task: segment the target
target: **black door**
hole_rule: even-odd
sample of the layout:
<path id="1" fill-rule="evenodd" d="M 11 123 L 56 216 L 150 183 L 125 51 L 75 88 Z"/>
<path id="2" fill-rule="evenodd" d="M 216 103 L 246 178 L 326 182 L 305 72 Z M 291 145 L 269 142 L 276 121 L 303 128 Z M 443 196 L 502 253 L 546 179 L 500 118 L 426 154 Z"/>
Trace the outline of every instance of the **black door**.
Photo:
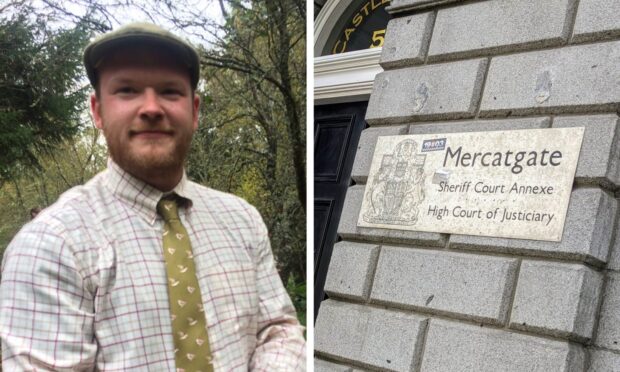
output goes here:
<path id="1" fill-rule="evenodd" d="M 326 297 L 323 290 L 333 246 L 336 241 L 337 229 L 347 189 L 352 182 L 350 176 L 360 135 L 365 126 L 364 118 L 368 102 L 315 106 L 314 142 L 314 264 L 315 271 L 314 284 L 315 288 L 314 301 L 314 313 L 315 321 L 321 303 Z"/>

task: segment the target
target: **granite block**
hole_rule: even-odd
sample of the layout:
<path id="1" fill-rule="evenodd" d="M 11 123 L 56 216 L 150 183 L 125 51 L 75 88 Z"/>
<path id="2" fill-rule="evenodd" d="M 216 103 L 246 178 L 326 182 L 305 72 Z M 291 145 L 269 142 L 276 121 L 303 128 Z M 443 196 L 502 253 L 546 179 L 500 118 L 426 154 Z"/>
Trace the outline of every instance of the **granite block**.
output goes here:
<path id="1" fill-rule="evenodd" d="M 607 279 L 605 290 L 603 297 L 599 320 L 597 337 L 595 339 L 595 345 L 620 352 L 620 273 L 609 273 Z"/>
<path id="2" fill-rule="evenodd" d="M 572 41 L 587 41 L 607 39 L 616 37 L 620 35 L 620 17 L 617 15 L 620 14 L 620 1 L 614 0 L 580 0 L 575 22 Z"/>
<path id="3" fill-rule="evenodd" d="M 484 55 L 499 52 L 506 52 L 553 46 L 562 44 L 569 36 L 569 28 L 575 9 L 575 0 L 505 0 L 503 1 L 483 1 L 439 10 L 436 21 L 429 50 L 429 60 L 435 61 L 450 58 Z"/>
<path id="4" fill-rule="evenodd" d="M 553 128 L 578 127 L 584 127 L 586 128 L 579 160 L 577 165 L 576 178 L 586 179 L 591 182 L 595 182 L 603 186 L 614 188 L 620 184 L 620 122 L 617 114 L 611 114 L 608 115 L 574 116 L 568 117 L 556 117 L 553 122 Z"/>
<path id="5" fill-rule="evenodd" d="M 494 329 L 445 321 L 436 319 L 432 319 L 429 324 L 425 350 L 421 371 L 480 372 L 547 372 L 551 371 L 578 372 L 583 371 L 585 362 L 585 353 L 582 347 L 573 345 L 568 342 L 558 341 Z"/>
<path id="6" fill-rule="evenodd" d="M 602 284 L 602 275 L 586 266 L 578 264 L 565 264 L 553 262 L 541 262 L 527 260 L 522 262 L 510 322 L 510 328 L 567 338 L 586 343 L 592 336 L 596 313 L 598 309 Z"/>
<path id="7" fill-rule="evenodd" d="M 395 68 L 423 63 L 425 59 L 434 20 L 434 12 L 428 12 L 399 18 L 392 19 L 388 24 L 380 61 L 380 65 L 385 69 Z"/>
<path id="8" fill-rule="evenodd" d="M 403 123 L 407 121 L 450 118 L 452 119 L 473 117 L 478 105 L 484 74 L 487 64 L 487 59 L 476 59 L 449 63 L 423 66 L 384 71 L 376 76 L 366 115 L 366 120 L 370 125 Z"/>
<path id="9" fill-rule="evenodd" d="M 563 236 L 561 242 L 556 242 L 486 237 L 467 235 L 451 235 L 449 246 L 456 249 L 471 249 L 509 253 L 517 253 L 545 257 L 574 260 L 599 265 L 604 264 L 608 258 L 617 207 L 617 201 L 604 191 L 597 188 L 577 188 L 572 191 L 564 227 Z"/>
<path id="10" fill-rule="evenodd" d="M 364 244 L 342 241 L 334 245 L 325 284 L 324 290 L 332 297 L 343 297 L 360 300 L 366 300 L 370 292 L 370 288 L 379 252 L 379 246 L 372 244 Z"/>
<path id="11" fill-rule="evenodd" d="M 407 248 L 383 247 L 378 263 L 371 295 L 371 301 L 380 303 L 473 320 L 486 323 L 499 324 L 504 322 L 512 294 L 517 265 L 516 259 Z"/>
<path id="12" fill-rule="evenodd" d="M 480 115 L 487 116 L 518 114 L 612 111 L 620 108 L 620 89 L 618 85 L 620 78 L 620 41 L 608 42 L 494 57 L 491 61 L 480 108 Z"/>
<path id="13" fill-rule="evenodd" d="M 413 371 L 419 362 L 423 344 L 423 337 L 427 322 L 427 318 L 395 311 L 373 308 L 354 304 L 342 303 L 330 299 L 322 302 L 315 327 L 315 352 L 345 361 L 353 361 L 371 367 L 389 371 Z"/>

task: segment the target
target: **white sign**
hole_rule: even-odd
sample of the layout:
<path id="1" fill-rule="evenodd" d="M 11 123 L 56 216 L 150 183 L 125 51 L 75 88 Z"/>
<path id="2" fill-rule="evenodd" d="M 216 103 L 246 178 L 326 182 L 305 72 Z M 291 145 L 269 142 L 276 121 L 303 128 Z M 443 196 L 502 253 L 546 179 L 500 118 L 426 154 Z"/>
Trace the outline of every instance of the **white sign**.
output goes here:
<path id="1" fill-rule="evenodd" d="M 555 128 L 488 132 L 387 136 L 378 138 L 357 226 L 434 232 L 554 241 L 561 241 L 565 219 L 585 128 Z"/>

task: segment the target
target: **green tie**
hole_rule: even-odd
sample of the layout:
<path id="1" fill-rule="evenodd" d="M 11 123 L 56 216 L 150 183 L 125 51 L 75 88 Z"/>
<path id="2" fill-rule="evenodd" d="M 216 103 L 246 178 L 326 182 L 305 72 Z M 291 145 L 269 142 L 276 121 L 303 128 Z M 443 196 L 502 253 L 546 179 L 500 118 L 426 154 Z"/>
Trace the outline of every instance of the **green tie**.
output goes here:
<path id="1" fill-rule="evenodd" d="M 164 220 L 163 244 L 167 275 L 173 337 L 175 349 L 175 360 L 177 372 L 213 372 L 212 360 L 207 333 L 204 309 L 195 269 L 191 245 L 186 231 L 179 218 L 176 198 L 165 197 L 157 204 L 157 210 Z"/>

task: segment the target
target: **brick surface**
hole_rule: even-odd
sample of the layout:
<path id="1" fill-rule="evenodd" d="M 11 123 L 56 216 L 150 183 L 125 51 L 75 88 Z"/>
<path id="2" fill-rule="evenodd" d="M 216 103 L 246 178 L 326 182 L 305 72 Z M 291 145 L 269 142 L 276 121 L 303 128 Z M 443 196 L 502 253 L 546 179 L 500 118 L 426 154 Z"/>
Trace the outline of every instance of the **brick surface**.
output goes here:
<path id="1" fill-rule="evenodd" d="M 358 185 L 348 188 L 345 200 L 342 214 L 339 223 L 338 234 L 345 239 L 365 240 L 370 242 L 391 243 L 401 243 L 422 245 L 429 246 L 445 246 L 447 235 L 436 233 L 375 228 L 357 227 L 357 223 L 362 200 L 364 195 L 364 186 Z"/>
<path id="2" fill-rule="evenodd" d="M 618 372 L 620 369 L 620 354 L 618 354 L 603 350 L 595 350 L 591 352 L 590 365 L 587 371 L 590 372 Z"/>
<path id="3" fill-rule="evenodd" d="M 617 15 L 620 14 L 620 1 L 614 0 L 580 0 L 573 33 L 573 40 L 577 41 L 596 40 L 620 36 L 620 17 Z"/>
<path id="4" fill-rule="evenodd" d="M 585 266 L 577 264 L 566 264 L 550 262 L 522 261 L 513 308 L 510 321 L 511 328 L 569 338 L 579 341 L 586 341 L 591 338 L 599 302 L 602 282 L 602 275 Z"/>
<path id="5" fill-rule="evenodd" d="M 587 179 L 592 182 L 596 182 L 605 186 L 620 184 L 620 131 L 619 119 L 617 115 L 614 114 L 610 115 L 581 116 L 565 117 L 556 117 L 553 122 L 553 127 L 557 128 L 572 127 L 586 127 L 583 141 L 582 148 L 577 166 L 576 177 Z"/>
<path id="6" fill-rule="evenodd" d="M 423 63 L 426 56 L 434 19 L 434 12 L 430 12 L 392 19 L 388 24 L 380 61 L 380 65 L 385 69 Z"/>
<path id="7" fill-rule="evenodd" d="M 481 115 L 545 113 L 582 112 L 600 110 L 618 110 L 620 99 L 620 90 L 618 86 L 620 79 L 620 41 L 601 43 L 495 57 L 491 61 L 481 104 Z"/>
<path id="8" fill-rule="evenodd" d="M 325 300 L 321 305 L 315 327 L 315 351 L 323 355 L 328 355 L 334 358 L 352 361 L 376 368 L 380 368 L 391 371 L 408 371 L 413 370 L 419 361 L 427 319 L 422 317 L 399 312 Z"/>
<path id="9" fill-rule="evenodd" d="M 429 52 L 429 60 L 445 59 L 447 57 L 462 57 L 475 55 L 488 54 L 499 51 L 503 52 L 558 45 L 567 40 L 569 32 L 569 24 L 574 13 L 574 0 L 505 0 L 479 2 L 439 10 L 436 20 Z"/>
<path id="10" fill-rule="evenodd" d="M 597 336 L 595 340 L 595 345 L 618 351 L 620 351 L 620 274 L 616 273 L 612 273 L 608 275 L 601 310 Z"/>
<path id="11" fill-rule="evenodd" d="M 314 358 L 314 367 L 313 371 L 316 372 L 352 372 L 353 370 L 351 367 L 343 365 L 333 363 Z"/>
<path id="12" fill-rule="evenodd" d="M 372 301 L 465 318 L 487 323 L 501 324 L 505 319 L 513 289 L 517 260 L 503 258 L 446 252 L 393 247 L 383 247 L 377 267 L 371 297 Z"/>
<path id="13" fill-rule="evenodd" d="M 391 126 L 372 128 L 368 128 L 362 131 L 359 142 L 351 174 L 352 179 L 357 183 L 365 184 L 366 183 L 376 144 L 378 136 L 389 136 L 403 134 L 407 134 L 408 126 L 404 126 Z"/>
<path id="14" fill-rule="evenodd" d="M 599 188 L 579 188 L 572 191 L 564 227 L 564 232 L 561 242 L 552 242 L 517 239 L 496 238 L 464 235 L 450 235 L 450 247 L 454 248 L 469 249 L 514 253 L 521 253 L 540 256 L 577 260 L 597 264 L 606 262 L 611 243 L 612 233 L 617 206 L 617 201 Z"/>
<path id="15" fill-rule="evenodd" d="M 583 371 L 584 365 L 584 353 L 583 349 L 565 342 L 523 335 L 499 330 L 432 319 L 429 324 L 424 356 L 421 371 L 426 372 L 446 371 L 455 372 L 499 372 L 546 372 L 553 371 L 574 372 Z"/>
<path id="16" fill-rule="evenodd" d="M 367 299 L 370 291 L 370 286 L 379 253 L 379 245 L 346 242 L 342 241 L 334 245 L 328 272 L 324 289 L 331 297 L 344 297 L 361 300 Z"/>
<path id="17" fill-rule="evenodd" d="M 487 63 L 486 59 L 471 60 L 386 71 L 381 73 L 376 76 L 366 115 L 366 120 L 370 125 L 400 123 L 411 120 L 418 120 L 449 118 L 462 118 L 473 117 L 479 100 L 483 78 Z"/>

